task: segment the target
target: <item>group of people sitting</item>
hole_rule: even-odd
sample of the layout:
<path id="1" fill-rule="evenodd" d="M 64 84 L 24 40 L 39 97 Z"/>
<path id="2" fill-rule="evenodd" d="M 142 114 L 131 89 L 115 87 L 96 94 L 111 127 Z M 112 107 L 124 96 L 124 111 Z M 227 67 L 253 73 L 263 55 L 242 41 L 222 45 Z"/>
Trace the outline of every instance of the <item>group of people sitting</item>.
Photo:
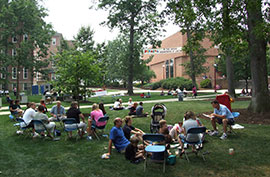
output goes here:
<path id="1" fill-rule="evenodd" d="M 124 119 L 125 124 L 123 128 L 122 127 L 123 120 L 119 117 L 114 119 L 114 127 L 110 131 L 108 153 L 106 154 L 107 158 L 111 158 L 112 150 L 113 143 L 117 151 L 121 153 L 125 153 L 125 157 L 132 162 L 136 163 L 144 159 L 143 154 L 144 146 L 137 144 L 143 141 L 142 138 L 144 132 L 138 128 L 135 128 L 132 124 L 132 117 L 128 116 Z M 200 120 L 200 119 L 196 117 L 195 113 L 191 111 L 187 111 L 184 115 L 184 122 L 180 121 L 173 126 L 168 126 L 166 120 L 162 119 L 159 123 L 159 133 L 164 135 L 165 139 L 165 143 L 168 154 L 170 154 L 170 144 L 173 142 L 178 142 L 181 147 L 180 157 L 185 151 L 183 140 L 190 142 L 204 141 L 205 133 L 199 134 L 187 134 L 188 130 L 195 127 L 202 127 L 204 126 Z M 216 100 L 211 102 L 215 112 L 209 115 L 211 122 L 212 126 L 214 130 L 209 133 L 210 136 L 214 136 L 220 134 L 217 130 L 216 123 L 223 124 L 223 133 L 220 139 L 223 140 L 227 138 L 227 129 L 228 125 L 232 125 L 234 121 L 233 116 L 229 109 L 225 106 L 221 104 Z M 196 147 L 192 145 L 192 151 L 196 153 Z"/>
<path id="2" fill-rule="evenodd" d="M 120 110 L 127 109 L 131 111 L 127 114 L 130 116 L 143 117 L 147 117 L 149 113 L 145 112 L 144 113 L 143 102 L 133 102 L 131 97 L 128 101 L 127 104 L 129 106 L 125 107 L 124 107 L 122 103 L 122 99 L 117 99 L 115 102 L 113 108 L 112 106 L 112 110 Z"/>

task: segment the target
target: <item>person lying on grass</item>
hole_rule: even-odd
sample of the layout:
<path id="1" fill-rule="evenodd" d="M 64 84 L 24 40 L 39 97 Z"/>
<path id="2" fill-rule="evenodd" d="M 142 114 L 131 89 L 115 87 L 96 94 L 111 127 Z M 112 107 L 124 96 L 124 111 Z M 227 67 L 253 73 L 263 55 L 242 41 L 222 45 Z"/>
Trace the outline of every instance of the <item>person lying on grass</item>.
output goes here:
<path id="1" fill-rule="evenodd" d="M 125 136 L 123 131 L 121 127 L 122 125 L 122 119 L 118 117 L 114 119 L 114 126 L 110 131 L 109 140 L 108 153 L 106 154 L 109 158 L 110 157 L 112 148 L 112 143 L 113 143 L 117 151 L 121 153 L 125 153 L 126 146 L 127 147 L 130 143 L 130 142 Z"/>
<path id="2" fill-rule="evenodd" d="M 136 136 L 141 142 L 142 140 L 142 136 L 144 133 L 143 131 L 139 129 L 132 126 L 132 123 L 133 121 L 131 116 L 126 116 L 125 119 L 125 126 L 123 127 L 123 131 L 125 136 L 129 141 L 132 133 L 133 135 L 131 136 Z"/>
<path id="3" fill-rule="evenodd" d="M 198 134 L 188 134 L 188 136 L 187 137 L 187 132 L 190 128 L 199 127 L 200 127 L 201 123 L 199 123 L 197 122 L 195 114 L 191 111 L 187 111 L 184 116 L 185 120 L 183 124 L 183 130 L 184 134 L 180 134 L 179 139 L 179 143 L 181 146 L 182 152 L 181 150 L 180 157 L 184 154 L 184 145 L 182 141 L 183 140 L 185 140 L 191 142 L 195 142 L 201 139 L 201 136 Z M 193 150 L 191 151 L 196 152 L 195 146 L 193 144 L 192 149 Z"/>
<path id="4" fill-rule="evenodd" d="M 145 159 L 144 156 L 144 151 L 143 149 L 139 150 L 138 145 L 139 141 L 140 141 L 138 137 L 134 136 L 132 136 L 130 140 L 130 143 L 127 147 L 125 153 L 125 157 L 128 161 L 129 159 L 131 163 L 133 163 L 137 164 L 141 162 L 141 161 Z"/>

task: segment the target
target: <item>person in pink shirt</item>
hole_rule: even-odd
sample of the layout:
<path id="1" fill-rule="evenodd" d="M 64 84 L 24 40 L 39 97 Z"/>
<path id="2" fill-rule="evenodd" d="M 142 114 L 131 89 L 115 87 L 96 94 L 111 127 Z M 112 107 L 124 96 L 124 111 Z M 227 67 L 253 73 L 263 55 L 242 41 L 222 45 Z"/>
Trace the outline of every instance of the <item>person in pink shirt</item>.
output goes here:
<path id="1" fill-rule="evenodd" d="M 87 128 L 88 135 L 87 139 L 90 140 L 92 139 L 92 136 L 91 136 L 93 132 L 92 131 L 92 122 L 94 121 L 96 126 L 103 126 L 107 123 L 105 122 L 98 122 L 99 118 L 104 117 L 102 110 L 100 110 L 98 105 L 95 102 L 92 106 L 92 111 L 88 120 L 88 130 Z"/>

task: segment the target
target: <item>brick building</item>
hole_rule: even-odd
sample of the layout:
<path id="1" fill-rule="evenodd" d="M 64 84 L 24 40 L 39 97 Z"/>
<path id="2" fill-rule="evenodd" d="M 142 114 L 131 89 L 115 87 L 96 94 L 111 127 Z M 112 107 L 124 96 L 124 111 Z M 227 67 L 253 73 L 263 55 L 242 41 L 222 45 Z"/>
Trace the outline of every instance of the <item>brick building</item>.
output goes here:
<path id="1" fill-rule="evenodd" d="M 6 69 L 9 74 L 5 75 L 0 73 L 0 77 L 8 80 L 8 84 L 0 84 L 0 90 L 7 90 L 12 91 L 16 86 L 17 88 L 17 78 L 19 79 L 20 87 L 20 91 L 31 91 L 32 84 L 33 85 L 39 85 L 47 83 L 47 82 L 55 79 L 55 75 L 54 68 L 55 70 L 55 65 L 53 61 L 50 61 L 48 67 L 49 71 L 48 78 L 46 78 L 40 73 L 34 73 L 25 68 L 21 68 L 18 74 L 17 71 L 17 67 L 9 66 Z M 46 58 L 42 58 L 39 60 L 46 60 L 50 58 L 53 55 L 57 54 L 58 51 L 61 44 L 61 40 L 63 40 L 63 37 L 61 33 L 57 33 L 52 36 L 52 38 L 51 43 L 48 49 L 48 54 Z M 18 44 L 23 40 L 28 40 L 28 35 L 24 35 L 20 37 L 14 37 L 10 40 L 15 44 L 15 46 Z M 8 51 L 8 55 L 12 56 L 16 55 L 16 47 L 13 47 L 15 48 Z M 37 53 L 38 49 L 37 49 L 33 52 L 34 56 Z M 71 42 L 69 40 L 68 43 L 70 45 Z"/>
<path id="2" fill-rule="evenodd" d="M 181 64 L 185 63 L 185 62 L 189 61 L 189 57 L 185 52 L 177 50 L 179 51 L 175 53 L 154 54 L 152 61 L 147 65 L 151 68 L 150 69 L 154 71 L 156 75 L 156 78 L 152 79 L 151 82 L 154 82 L 159 81 L 163 79 L 179 77 L 189 78 L 190 79 L 188 75 L 185 74 L 185 68 Z M 207 48 L 206 56 L 207 54 L 207 59 L 205 65 L 205 66 L 209 67 L 209 72 L 201 75 L 202 76 L 197 77 L 196 80 L 199 87 L 200 83 L 205 75 L 214 82 L 214 68 L 213 64 L 215 63 L 215 59 L 218 55 L 218 49 L 214 47 L 211 47 L 212 43 L 209 39 L 204 39 L 202 43 L 202 45 L 206 50 Z M 178 32 L 168 37 L 162 41 L 161 48 L 174 48 L 179 49 L 185 45 L 187 40 L 187 36 L 182 34 L 181 32 Z M 144 54 L 143 59 L 147 59 L 152 55 L 150 54 Z M 218 78 L 222 78 L 221 77 L 217 75 Z"/>

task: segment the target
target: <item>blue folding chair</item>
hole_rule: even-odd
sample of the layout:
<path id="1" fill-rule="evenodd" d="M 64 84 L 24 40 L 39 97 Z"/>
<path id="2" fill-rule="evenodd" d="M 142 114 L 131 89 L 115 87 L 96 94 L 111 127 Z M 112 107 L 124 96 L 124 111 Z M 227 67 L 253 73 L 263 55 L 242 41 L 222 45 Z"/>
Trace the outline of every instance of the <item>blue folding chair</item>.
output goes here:
<path id="1" fill-rule="evenodd" d="M 182 139 L 180 140 L 184 143 L 184 147 L 188 147 L 189 145 L 193 146 L 197 146 L 196 151 L 197 149 L 196 155 L 201 153 L 204 161 L 205 161 L 204 153 L 202 153 L 201 152 L 202 148 L 203 148 L 202 144 L 203 142 L 201 138 L 198 139 L 200 140 L 196 141 L 193 142 L 185 140 L 187 139 Z M 195 127 L 188 129 L 186 137 L 190 134 L 196 134 L 200 137 L 200 135 L 205 133 L 206 129 L 206 127 Z M 190 162 L 188 156 L 189 151 L 188 153 L 186 150 L 184 152 L 185 156 L 188 161 L 189 162 Z"/>
<path id="2" fill-rule="evenodd" d="M 14 126 L 17 127 L 18 130 L 20 130 L 24 131 L 29 130 L 29 131 L 26 132 L 29 132 L 29 136 L 31 131 L 30 130 L 30 128 L 33 128 L 28 126 L 30 125 L 28 125 L 22 118 L 16 118 L 16 121 L 19 123 L 15 123 Z"/>
<path id="3" fill-rule="evenodd" d="M 144 134 L 143 136 L 143 140 L 145 144 L 145 141 L 153 142 L 162 144 L 163 143 L 165 144 L 163 145 L 154 145 L 154 144 L 146 146 L 145 150 L 146 154 L 146 158 L 144 164 L 144 172 L 146 171 L 147 161 L 147 153 L 152 153 L 152 157 L 151 161 L 154 162 L 159 163 L 163 163 L 163 173 L 165 173 L 166 158 L 166 154 L 165 139 L 164 135 L 160 134 Z"/>
<path id="4" fill-rule="evenodd" d="M 35 131 L 36 132 L 40 134 L 41 133 L 48 132 L 48 130 L 45 125 L 41 120 L 32 120 L 34 125 Z M 53 133 L 54 135 L 54 132 Z"/>
<path id="5" fill-rule="evenodd" d="M 230 130 L 230 132 L 236 135 L 236 134 L 235 130 L 234 132 L 232 126 L 235 125 L 235 119 L 240 116 L 240 113 L 238 112 L 232 112 L 232 114 L 234 118 L 233 117 L 233 122 L 229 124 L 228 123 Z"/>
<path id="6" fill-rule="evenodd" d="M 78 125 L 75 118 L 67 118 L 62 120 L 64 124 L 64 129 L 67 133 L 68 136 L 68 133 L 74 131 L 74 130 L 78 130 L 78 128 L 79 130 Z"/>
<path id="7" fill-rule="evenodd" d="M 105 122 L 107 123 L 103 126 L 96 126 L 96 122 L 93 118 L 92 122 L 92 126 L 91 126 L 94 131 L 93 132 L 97 139 L 100 140 L 99 136 L 97 134 L 96 129 L 102 130 L 102 135 L 107 124 L 109 117 L 105 116 L 104 117 L 100 117 L 98 120 L 99 123 Z"/>

